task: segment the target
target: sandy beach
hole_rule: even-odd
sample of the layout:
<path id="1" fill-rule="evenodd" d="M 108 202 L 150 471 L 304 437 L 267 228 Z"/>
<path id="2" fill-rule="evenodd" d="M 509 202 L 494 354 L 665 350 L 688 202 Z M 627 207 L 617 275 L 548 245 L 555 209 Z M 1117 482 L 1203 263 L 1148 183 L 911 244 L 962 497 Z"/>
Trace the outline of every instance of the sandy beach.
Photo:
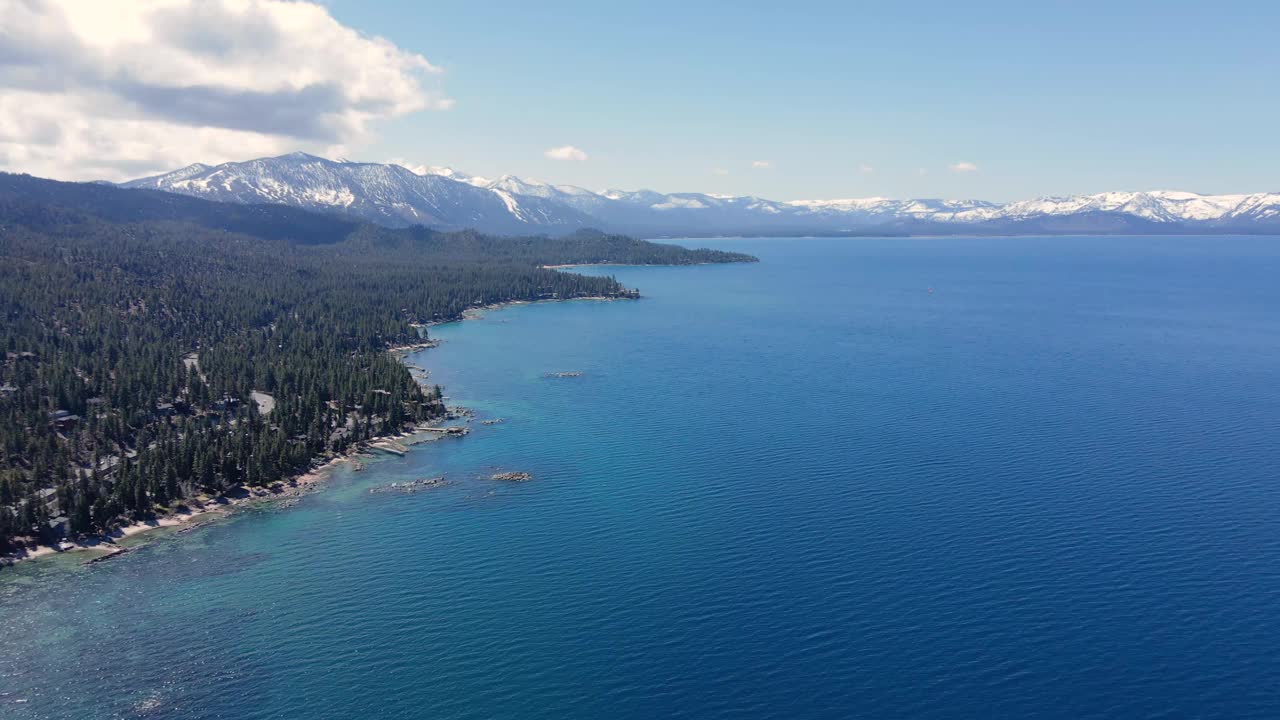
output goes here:
<path id="1" fill-rule="evenodd" d="M 280 500 L 298 497 L 308 492 L 316 485 L 327 479 L 329 472 L 339 465 L 352 460 L 359 453 L 349 453 L 332 459 L 297 477 L 254 488 L 239 486 L 220 496 L 198 496 L 184 504 L 187 509 L 122 526 L 106 534 L 89 536 L 75 541 L 64 541 L 55 546 L 43 545 L 21 549 L 0 557 L 0 564 L 12 564 L 68 552 L 87 551 L 105 552 L 101 557 L 109 557 L 125 550 L 117 541 L 165 528 L 194 527 L 211 520 L 226 516 L 237 507 L 250 502 Z"/>

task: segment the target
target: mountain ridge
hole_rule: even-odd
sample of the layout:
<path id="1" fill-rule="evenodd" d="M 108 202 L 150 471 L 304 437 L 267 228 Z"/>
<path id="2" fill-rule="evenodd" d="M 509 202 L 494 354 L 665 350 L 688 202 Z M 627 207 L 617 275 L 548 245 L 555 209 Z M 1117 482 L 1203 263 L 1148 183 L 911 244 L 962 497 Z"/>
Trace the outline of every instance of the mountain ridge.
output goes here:
<path id="1" fill-rule="evenodd" d="M 888 232 L 911 234 L 951 234 L 1187 232 L 1280 234 L 1280 192 L 1209 195 L 1174 190 L 1114 191 L 1083 195 L 1047 196 L 1004 203 L 976 200 L 864 198 L 778 201 L 752 196 L 725 196 L 706 193 L 608 190 L 597 192 L 571 185 L 546 183 L 507 175 L 494 179 L 472 176 L 449 167 L 408 168 L 400 165 L 329 160 L 304 153 L 211 165 L 196 163 L 168 173 L 121 183 L 125 188 L 145 188 L 243 204 L 276 203 L 314 210 L 337 211 L 359 219 L 395 227 L 421 224 L 442 229 L 473 228 L 492 233 L 562 235 L 586 228 L 653 236 L 751 234 L 769 233 L 831 235 Z"/>

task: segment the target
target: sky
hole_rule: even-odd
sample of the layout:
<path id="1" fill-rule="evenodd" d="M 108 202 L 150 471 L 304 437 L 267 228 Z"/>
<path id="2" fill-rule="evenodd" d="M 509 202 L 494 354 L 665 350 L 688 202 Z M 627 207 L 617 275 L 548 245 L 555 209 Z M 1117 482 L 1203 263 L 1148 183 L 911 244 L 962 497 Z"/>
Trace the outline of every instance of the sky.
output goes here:
<path id="1" fill-rule="evenodd" d="M 126 179 L 204 161 L 210 164 L 298 150 L 355 160 L 449 167 L 490 178 L 505 174 L 588 187 L 756 195 L 780 200 L 880 196 L 1012 199 L 1116 190 L 1177 189 L 1208 193 L 1280 191 L 1280 3 L 1268 2 L 874 2 L 644 2 L 324 0 L 315 3 L 263 0 L 0 0 L 0 168 L 65 179 Z"/>

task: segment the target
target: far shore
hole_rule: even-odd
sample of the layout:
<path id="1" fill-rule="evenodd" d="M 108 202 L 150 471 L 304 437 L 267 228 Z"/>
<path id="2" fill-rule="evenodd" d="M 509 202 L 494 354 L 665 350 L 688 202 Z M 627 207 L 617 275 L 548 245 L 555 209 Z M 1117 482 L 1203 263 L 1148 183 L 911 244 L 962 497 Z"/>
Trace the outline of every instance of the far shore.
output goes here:
<path id="1" fill-rule="evenodd" d="M 554 270 L 587 267 L 663 267 L 667 268 L 676 267 L 694 267 L 721 264 L 725 263 L 707 262 L 685 263 L 674 265 L 657 265 L 611 262 L 603 262 L 599 263 L 582 263 L 547 265 L 543 265 L 537 266 L 541 269 L 550 269 Z M 602 299 L 600 298 L 579 298 L 582 299 Z"/>

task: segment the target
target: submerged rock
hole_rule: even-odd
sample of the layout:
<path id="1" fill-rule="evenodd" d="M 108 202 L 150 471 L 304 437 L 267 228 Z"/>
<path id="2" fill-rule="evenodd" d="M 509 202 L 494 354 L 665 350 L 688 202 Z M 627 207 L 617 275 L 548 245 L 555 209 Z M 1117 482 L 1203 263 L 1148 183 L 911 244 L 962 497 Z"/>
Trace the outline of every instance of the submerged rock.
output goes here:
<path id="1" fill-rule="evenodd" d="M 383 486 L 372 488 L 369 491 L 371 494 L 389 492 L 412 493 L 417 491 L 441 486 L 446 484 L 445 476 L 441 475 L 402 483 L 398 482 Z"/>
<path id="2" fill-rule="evenodd" d="M 503 473 L 498 473 L 491 476 L 491 480 L 518 482 L 528 481 L 532 479 L 532 474 L 525 472 L 505 472 Z"/>
<path id="3" fill-rule="evenodd" d="M 124 555 L 130 552 L 131 548 L 119 547 L 111 552 L 93 557 L 87 560 L 82 564 L 86 565 L 95 564 Z"/>
<path id="4" fill-rule="evenodd" d="M 580 371 L 563 371 L 561 372 L 554 372 L 546 373 L 542 376 L 545 378 L 564 378 L 581 377 L 584 373 Z"/>

